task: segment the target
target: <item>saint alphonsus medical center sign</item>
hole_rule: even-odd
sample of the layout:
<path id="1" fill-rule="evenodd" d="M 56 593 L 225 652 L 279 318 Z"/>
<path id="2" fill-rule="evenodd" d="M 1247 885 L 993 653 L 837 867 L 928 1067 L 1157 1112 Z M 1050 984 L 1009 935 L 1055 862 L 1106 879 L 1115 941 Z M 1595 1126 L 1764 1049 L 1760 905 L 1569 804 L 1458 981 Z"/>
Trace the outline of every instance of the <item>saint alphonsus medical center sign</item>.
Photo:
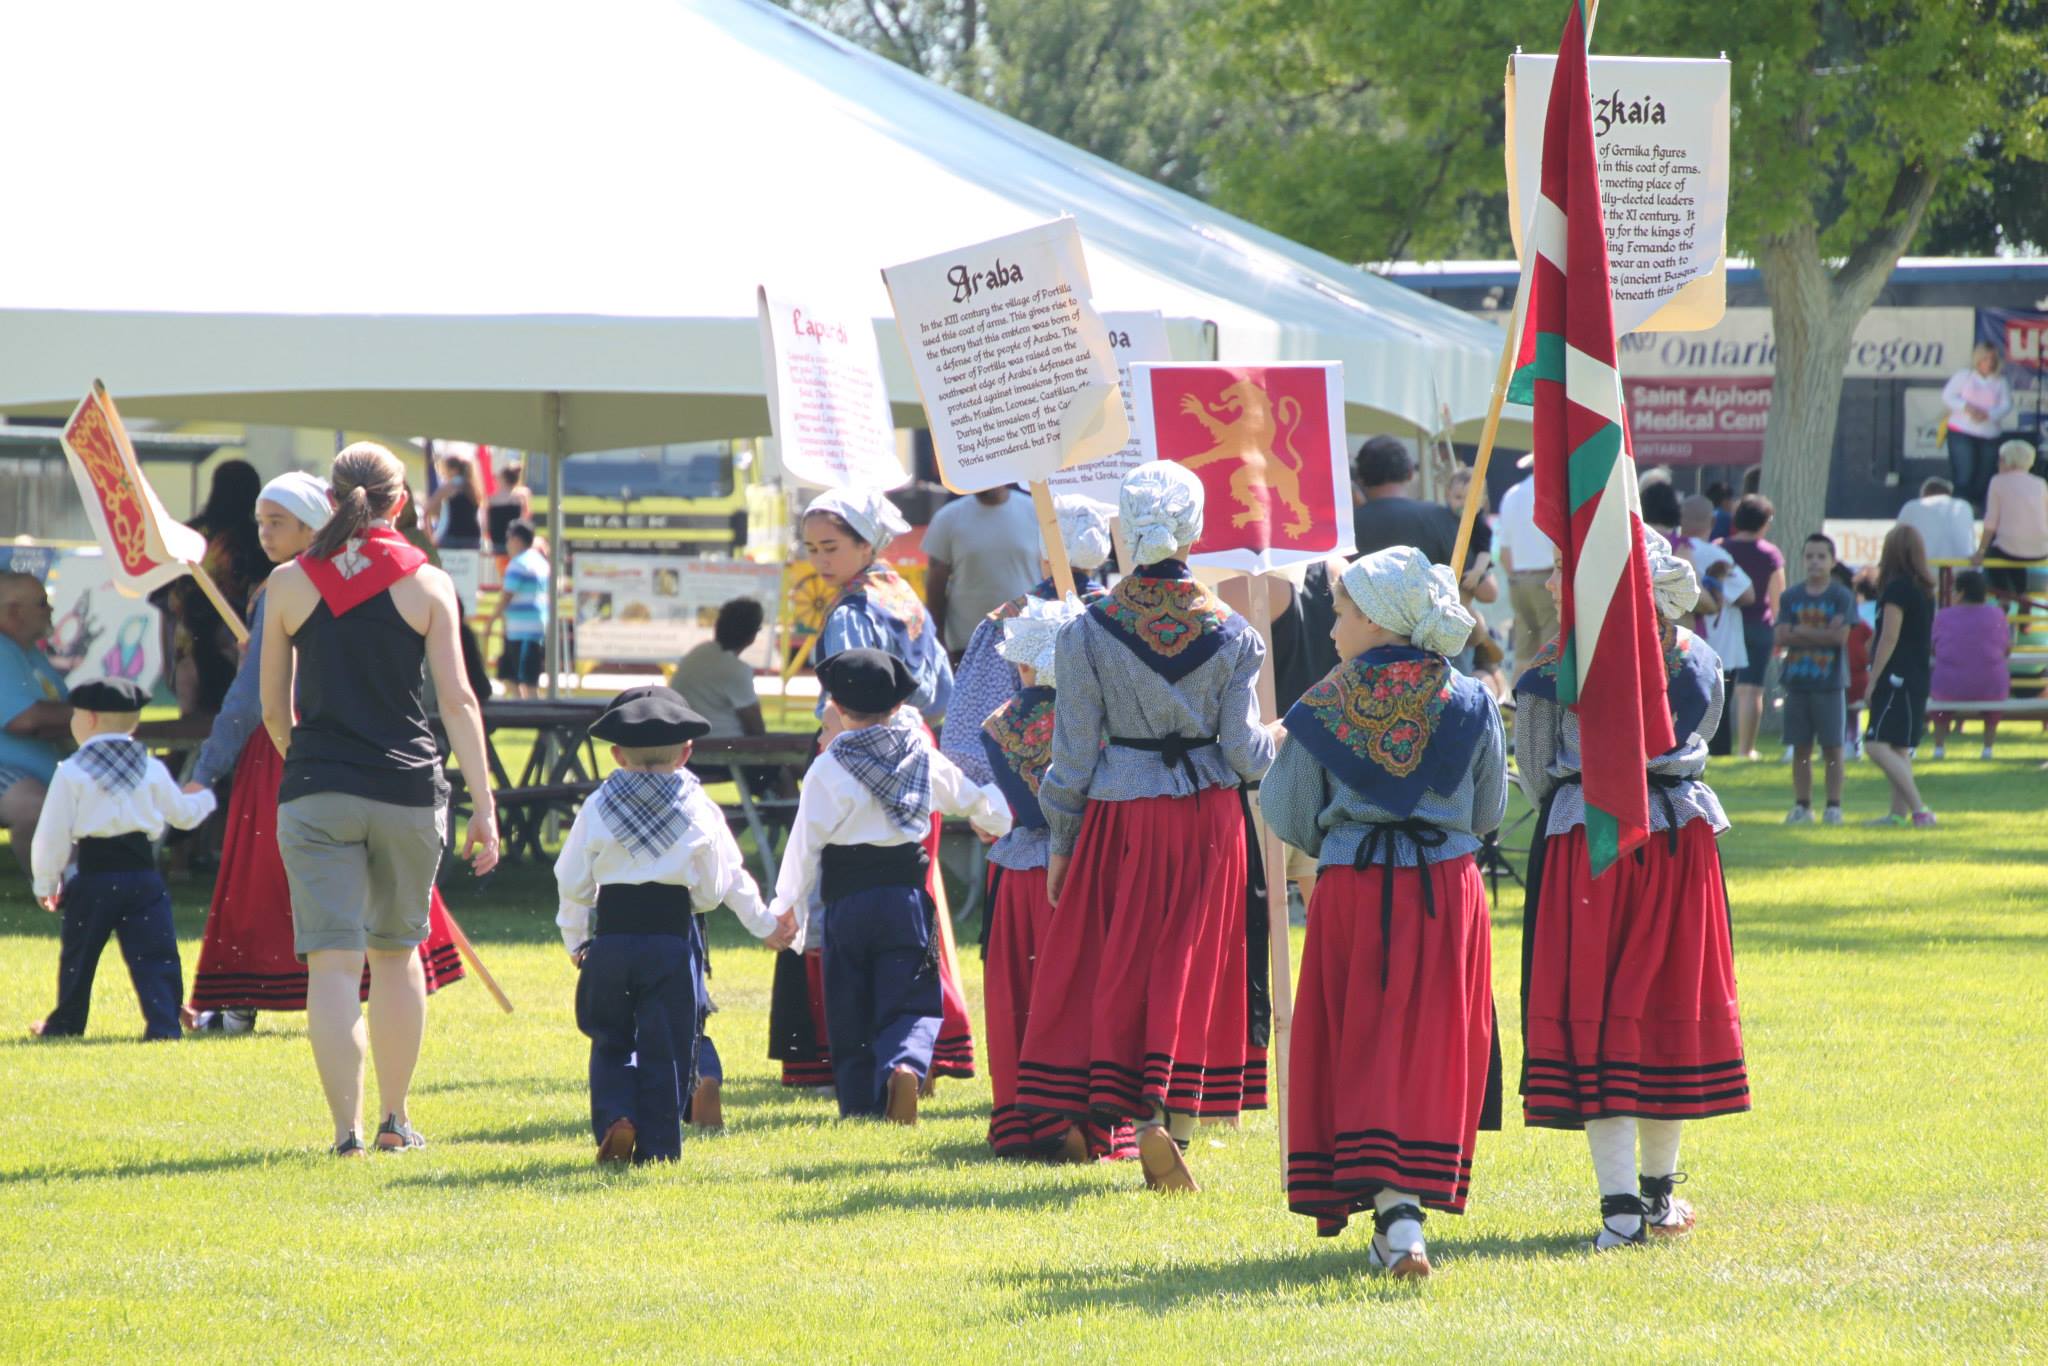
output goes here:
<path id="1" fill-rule="evenodd" d="M 1619 357 L 1637 462 L 1643 465 L 1746 465 L 1761 462 L 1768 419 L 1777 346 L 1768 308 L 1730 308 L 1716 328 L 1694 333 L 1634 333 L 1619 339 Z M 1845 379 L 1888 380 L 1938 386 L 1968 363 L 1976 325 L 1972 308 L 1873 308 L 1858 329 L 1848 354 Z"/>

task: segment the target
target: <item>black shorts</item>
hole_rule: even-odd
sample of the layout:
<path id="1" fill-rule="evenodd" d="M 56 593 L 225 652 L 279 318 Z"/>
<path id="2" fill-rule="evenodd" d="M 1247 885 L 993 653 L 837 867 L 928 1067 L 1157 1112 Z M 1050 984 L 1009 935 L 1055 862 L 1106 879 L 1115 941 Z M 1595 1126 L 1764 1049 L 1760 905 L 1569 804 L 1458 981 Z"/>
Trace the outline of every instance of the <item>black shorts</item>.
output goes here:
<path id="1" fill-rule="evenodd" d="M 1870 697 L 1865 740 L 1887 744 L 1903 751 L 1918 747 L 1925 734 L 1927 690 L 1924 686 L 1916 690 L 1895 674 L 1879 678 L 1873 685 Z"/>
<path id="2" fill-rule="evenodd" d="M 2029 588 L 2030 569 L 1991 567 L 1985 570 L 1988 586 L 1995 592 L 2018 596 L 2027 595 Z M 2028 558 L 2015 556 L 1993 544 L 1987 551 L 1987 558 L 2024 560 Z M 2048 560 L 2034 559 L 2027 561 L 2039 568 L 2048 568 Z"/>
<path id="3" fill-rule="evenodd" d="M 544 661 L 544 641 L 536 639 L 530 640 L 506 640 L 498 662 L 497 677 L 501 682 L 532 685 L 537 685 L 541 677 Z"/>

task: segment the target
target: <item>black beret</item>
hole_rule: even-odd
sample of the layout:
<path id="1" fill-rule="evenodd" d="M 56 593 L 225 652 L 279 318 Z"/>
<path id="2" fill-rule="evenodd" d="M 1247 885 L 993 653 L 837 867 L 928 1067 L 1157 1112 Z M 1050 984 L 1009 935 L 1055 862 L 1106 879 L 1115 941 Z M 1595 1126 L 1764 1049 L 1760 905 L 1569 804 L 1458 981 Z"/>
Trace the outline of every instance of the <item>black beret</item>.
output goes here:
<path id="1" fill-rule="evenodd" d="M 142 711 L 149 703 L 150 693 L 135 682 L 117 678 L 101 678 L 80 685 L 70 690 L 69 701 L 73 707 L 87 711 L 109 713 L 132 713 Z"/>
<path id="2" fill-rule="evenodd" d="M 588 730 L 593 738 L 631 749 L 661 748 L 690 742 L 710 731 L 709 723 L 669 687 L 658 685 L 631 688 L 617 695 Z"/>
<path id="3" fill-rule="evenodd" d="M 880 715 L 890 711 L 915 692 L 916 682 L 907 665 L 899 658 L 878 649 L 863 648 L 845 651 L 831 657 L 817 667 L 817 674 L 824 691 L 843 709 L 869 715 Z"/>

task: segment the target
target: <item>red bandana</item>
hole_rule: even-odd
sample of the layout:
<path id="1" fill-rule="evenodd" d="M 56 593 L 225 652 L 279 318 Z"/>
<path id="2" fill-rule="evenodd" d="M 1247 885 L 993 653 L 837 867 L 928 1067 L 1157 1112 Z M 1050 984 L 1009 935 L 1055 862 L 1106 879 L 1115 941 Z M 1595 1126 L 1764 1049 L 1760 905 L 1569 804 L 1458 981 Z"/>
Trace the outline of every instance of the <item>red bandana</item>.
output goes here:
<path id="1" fill-rule="evenodd" d="M 303 554 L 298 560 L 332 614 L 337 618 L 387 589 L 425 564 L 427 555 L 389 526 L 373 526 L 346 542 L 333 556 L 322 559 Z"/>

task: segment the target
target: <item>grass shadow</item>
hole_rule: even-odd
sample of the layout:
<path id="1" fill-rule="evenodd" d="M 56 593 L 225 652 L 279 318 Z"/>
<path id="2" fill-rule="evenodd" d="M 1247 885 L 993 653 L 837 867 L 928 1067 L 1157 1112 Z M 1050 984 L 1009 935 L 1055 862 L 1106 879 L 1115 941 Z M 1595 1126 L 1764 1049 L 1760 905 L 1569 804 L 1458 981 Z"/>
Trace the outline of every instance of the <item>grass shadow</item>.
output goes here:
<path id="1" fill-rule="evenodd" d="M 292 1148 L 197 1154 L 181 1157 L 151 1159 L 93 1167 L 49 1165 L 0 1171 L 0 1185 L 105 1180 L 122 1180 L 191 1175 L 264 1167 L 317 1155 L 312 1149 Z"/>

